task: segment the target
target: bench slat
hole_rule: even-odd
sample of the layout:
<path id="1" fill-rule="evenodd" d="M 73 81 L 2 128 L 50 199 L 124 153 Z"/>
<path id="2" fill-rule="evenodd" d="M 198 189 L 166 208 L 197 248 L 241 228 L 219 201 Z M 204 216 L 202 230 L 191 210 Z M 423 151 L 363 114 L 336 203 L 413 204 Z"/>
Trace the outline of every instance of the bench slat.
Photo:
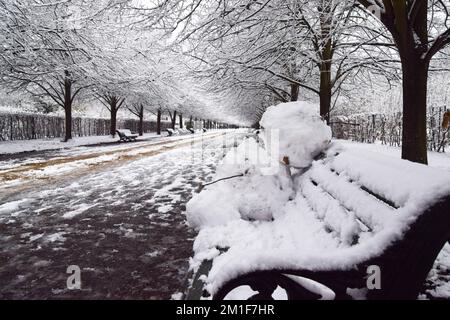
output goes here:
<path id="1" fill-rule="evenodd" d="M 335 199 L 331 195 L 320 188 L 320 186 L 316 185 L 310 180 L 304 179 L 301 184 L 301 191 L 307 202 L 309 204 L 313 211 L 317 213 L 317 218 L 324 222 L 324 227 L 329 229 L 336 234 L 341 244 L 348 246 L 352 245 L 359 236 L 361 229 L 355 218 L 354 214 L 348 211 Z"/>
<path id="2" fill-rule="evenodd" d="M 347 177 L 347 180 L 351 183 L 357 184 L 359 188 L 381 201 L 383 202 L 394 209 L 399 209 L 399 205 L 398 207 L 393 201 L 387 199 L 382 196 L 377 194 L 371 190 L 367 187 L 363 185 L 358 181 L 356 181 L 351 178 Z M 332 168 L 330 168 L 331 172 L 332 172 L 338 176 L 342 176 L 342 172 L 339 172 L 335 170 Z"/>
<path id="3" fill-rule="evenodd" d="M 327 166 L 320 162 L 315 164 L 315 165 L 305 174 L 317 183 L 324 190 L 334 197 L 340 203 L 351 211 L 367 225 L 371 227 L 375 232 L 383 228 L 383 227 L 392 217 L 395 213 L 394 209 L 363 190 L 356 185 L 349 182 L 347 177 L 343 175 L 338 176 L 331 172 Z"/>
<path id="4" fill-rule="evenodd" d="M 370 190 L 374 193 L 394 203 L 396 208 L 401 208 L 407 206 L 410 200 L 416 201 L 420 198 L 426 198 L 431 193 L 437 197 L 444 195 L 450 190 L 448 183 L 449 176 L 446 172 L 439 169 L 426 166 L 383 155 L 368 151 L 363 152 L 356 150 L 346 150 L 329 161 L 330 167 L 338 172 L 344 173 L 350 178 Z"/>

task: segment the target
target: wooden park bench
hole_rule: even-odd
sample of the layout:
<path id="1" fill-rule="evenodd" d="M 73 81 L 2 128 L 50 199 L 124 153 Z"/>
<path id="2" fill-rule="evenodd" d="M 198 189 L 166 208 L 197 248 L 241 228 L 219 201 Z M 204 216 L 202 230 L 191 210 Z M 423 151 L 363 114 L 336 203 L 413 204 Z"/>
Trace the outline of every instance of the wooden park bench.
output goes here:
<path id="1" fill-rule="evenodd" d="M 262 258 L 255 265 L 261 266 L 256 270 L 232 259 L 215 268 L 213 260 L 204 261 L 197 271 L 186 297 L 188 299 L 198 299 L 209 296 L 203 281 L 213 267 L 215 278 L 219 274 L 227 275 L 212 290 L 212 298 L 222 300 L 233 290 L 242 286 L 250 286 L 256 293 L 251 299 L 271 300 L 274 291 L 279 287 L 285 289 L 288 299 L 317 299 L 321 297 L 305 287 L 297 276 L 320 283 L 333 291 L 336 299 L 353 299 L 352 290 L 365 290 L 365 299 L 417 299 L 436 258 L 450 237 L 450 174 L 440 170 L 381 155 L 352 150 L 340 150 L 316 160 L 309 169 L 297 177 L 300 187 L 298 191 L 310 209 L 309 214 L 337 244 L 337 249 L 318 250 L 322 254 L 315 256 L 312 252 L 323 247 L 321 241 L 311 241 L 315 246 L 308 253 L 292 252 L 294 267 L 286 268 L 286 255 L 278 262 L 277 252 L 257 252 Z M 380 270 L 381 287 L 369 290 L 367 284 L 370 269 L 374 266 Z M 220 250 L 220 258 L 232 252 L 231 248 L 215 248 Z M 253 262 L 244 252 L 243 258 L 249 265 Z M 271 267 L 262 267 L 265 256 Z M 297 241 L 302 242 L 302 234 L 297 234 Z M 353 223 L 354 230 L 344 229 Z"/>
<path id="2" fill-rule="evenodd" d="M 136 141 L 139 136 L 138 134 L 135 134 L 130 131 L 131 130 L 125 129 L 119 129 L 121 130 L 117 130 L 120 140 L 120 142 L 127 142 Z"/>
<path id="3" fill-rule="evenodd" d="M 176 130 L 169 128 L 170 129 L 166 129 L 166 133 L 167 132 L 169 136 L 173 136 L 176 135 L 177 131 L 176 133 Z"/>
<path id="4" fill-rule="evenodd" d="M 182 130 L 182 134 L 186 135 L 193 134 L 196 132 L 192 129 L 187 129 L 187 128 L 185 129 L 180 129 Z"/>

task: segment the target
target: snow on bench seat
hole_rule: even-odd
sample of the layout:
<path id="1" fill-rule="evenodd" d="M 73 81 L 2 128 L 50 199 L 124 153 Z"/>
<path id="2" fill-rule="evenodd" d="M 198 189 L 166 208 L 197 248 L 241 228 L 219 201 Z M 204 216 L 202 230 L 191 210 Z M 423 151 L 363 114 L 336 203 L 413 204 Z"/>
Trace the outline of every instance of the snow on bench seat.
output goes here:
<path id="1" fill-rule="evenodd" d="M 233 155 L 227 155 L 225 160 L 246 154 L 248 166 L 244 169 L 241 164 L 238 169 L 249 173 L 245 176 L 210 186 L 188 203 L 188 222 L 200 231 L 194 245 L 195 255 L 191 265 L 194 270 L 205 260 L 212 259 L 213 264 L 206 281 L 206 288 L 212 295 L 226 282 L 241 275 L 264 270 L 300 270 L 323 271 L 351 270 L 361 263 L 380 256 L 395 242 L 402 239 L 411 226 L 425 211 L 444 197 L 450 195 L 450 173 L 421 165 L 372 153 L 345 149 L 336 145 L 331 148 L 323 159 L 315 161 L 305 173 L 294 175 L 295 196 L 290 200 L 282 197 L 287 191 L 280 192 L 281 176 L 266 176 L 259 174 L 257 166 L 251 161 L 252 157 L 260 157 L 266 150 L 256 147 L 256 142 L 247 142 L 254 147 L 242 144 Z M 269 198 L 267 210 L 273 210 L 273 220 L 250 218 L 242 213 L 245 207 L 261 207 L 260 192 L 265 192 L 264 197 Z M 235 174 L 236 170 L 228 166 L 226 172 Z M 226 173 L 219 169 L 218 176 L 223 177 Z M 247 150 L 254 150 L 249 156 Z M 226 253 L 219 248 L 227 248 Z M 265 185 L 259 190 L 258 185 Z"/>

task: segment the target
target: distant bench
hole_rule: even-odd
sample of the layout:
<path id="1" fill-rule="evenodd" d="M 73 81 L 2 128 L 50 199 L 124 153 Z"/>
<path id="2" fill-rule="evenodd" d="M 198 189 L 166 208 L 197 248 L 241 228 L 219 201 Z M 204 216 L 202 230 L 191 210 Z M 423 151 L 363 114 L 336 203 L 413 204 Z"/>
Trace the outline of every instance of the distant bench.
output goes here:
<path id="1" fill-rule="evenodd" d="M 279 267 L 262 268 L 258 271 L 249 266 L 252 260 L 243 253 L 246 265 L 232 260 L 215 270 L 213 274 L 235 274 L 233 278 L 217 285 L 212 299 L 222 300 L 237 287 L 250 286 L 257 294 L 250 299 L 270 300 L 274 291 L 279 287 L 283 288 L 291 300 L 320 298 L 294 278 L 301 277 L 321 283 L 334 292 L 336 299 L 351 299 L 348 289 L 367 289 L 368 268 L 375 265 L 381 269 L 381 289 L 367 291 L 366 299 L 416 299 L 436 258 L 450 237 L 450 191 L 447 173 L 432 168 L 385 156 L 348 150 L 342 150 L 315 161 L 311 167 L 299 177 L 300 193 L 308 207 L 309 214 L 336 243 L 336 248 L 328 251 L 322 248 L 320 240 L 307 242 L 315 243 L 315 247 L 307 251 L 308 262 L 295 268 L 285 268 L 283 261 L 279 260 Z M 187 294 L 187 300 L 195 300 L 209 295 L 204 289 L 203 281 L 209 274 L 214 262 L 206 259 L 197 270 Z M 416 204 L 415 200 L 428 192 L 435 196 Z M 270 252 L 270 265 L 277 265 L 277 252 Z M 230 248 L 216 248 L 221 252 L 219 257 L 224 258 Z M 404 215 L 405 210 L 413 210 L 415 219 Z M 405 229 L 400 239 L 396 233 L 400 227 Z M 320 267 L 313 267 L 308 263 L 320 261 Z M 302 252 L 291 252 L 301 260 Z M 297 241 L 302 241 L 302 234 L 297 234 Z M 233 262 L 242 269 L 234 270 Z M 341 266 L 336 260 L 346 262 Z M 315 250 L 321 253 L 315 257 Z M 265 252 L 255 252 L 264 256 Z"/>
<path id="2" fill-rule="evenodd" d="M 132 133 L 129 129 L 119 129 L 121 130 L 117 130 L 118 135 L 119 135 L 121 143 L 122 142 L 127 142 L 136 141 L 139 136 L 140 135 Z"/>
<path id="3" fill-rule="evenodd" d="M 167 132 L 169 136 L 182 135 L 194 134 L 196 132 L 192 129 L 174 129 L 168 128 L 170 129 L 166 129 L 166 133 Z"/>

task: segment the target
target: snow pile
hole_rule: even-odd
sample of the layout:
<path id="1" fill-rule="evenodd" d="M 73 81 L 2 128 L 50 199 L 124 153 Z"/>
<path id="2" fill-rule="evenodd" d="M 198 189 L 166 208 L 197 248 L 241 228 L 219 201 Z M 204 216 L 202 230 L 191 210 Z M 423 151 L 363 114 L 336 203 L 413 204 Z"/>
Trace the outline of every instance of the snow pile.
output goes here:
<path id="1" fill-rule="evenodd" d="M 281 207 L 288 199 L 293 190 L 287 182 L 287 177 L 281 169 L 278 175 L 265 175 L 264 170 L 272 165 L 271 160 L 265 150 L 259 146 L 255 139 L 249 138 L 226 155 L 218 169 L 214 180 L 218 182 L 206 187 L 200 194 L 195 195 L 187 205 L 187 218 L 190 226 L 197 229 L 207 226 L 214 226 L 221 225 L 234 220 L 248 220 L 269 221 L 273 220 L 273 213 L 279 212 Z M 235 177 L 230 180 L 217 181 L 229 177 Z"/>
<path id="2" fill-rule="evenodd" d="M 314 157 L 327 148 L 331 140 L 332 136 L 331 128 L 320 118 L 318 111 L 320 106 L 306 102 L 291 102 L 289 103 L 284 103 L 268 108 L 262 118 L 260 125 L 264 128 L 263 135 L 265 142 L 269 142 L 271 133 L 275 130 L 279 132 L 279 161 L 284 161 L 285 157 L 288 157 L 290 165 L 294 167 L 308 167 L 311 163 Z"/>

